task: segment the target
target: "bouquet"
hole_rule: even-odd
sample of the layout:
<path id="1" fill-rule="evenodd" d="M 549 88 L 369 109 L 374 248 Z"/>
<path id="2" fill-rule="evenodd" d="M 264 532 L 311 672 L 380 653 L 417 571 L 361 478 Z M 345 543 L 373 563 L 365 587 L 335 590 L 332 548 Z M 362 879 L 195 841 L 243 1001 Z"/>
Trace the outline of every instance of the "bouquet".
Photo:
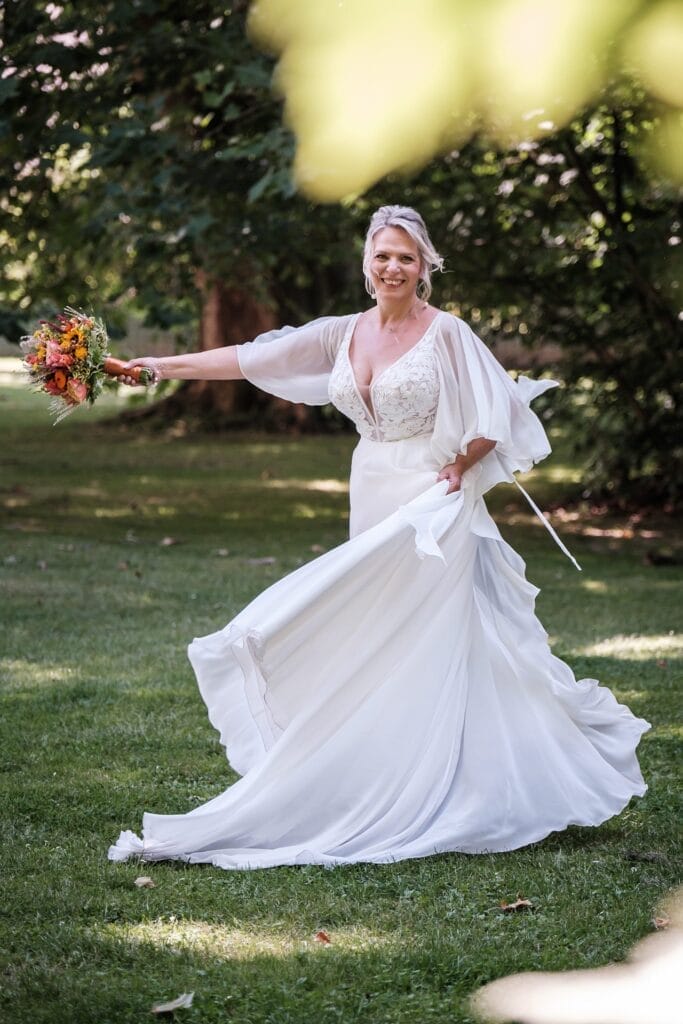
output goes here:
<path id="1" fill-rule="evenodd" d="M 22 339 L 21 346 L 24 353 L 24 366 L 35 389 L 53 396 L 49 407 L 57 423 L 84 402 L 94 403 L 108 383 L 118 376 L 127 375 L 144 384 L 154 383 L 154 372 L 146 367 L 125 368 L 125 363 L 108 355 L 109 341 L 105 325 L 101 319 L 87 315 L 67 306 L 63 313 L 57 314 L 55 322 L 43 320 L 33 334 Z"/>

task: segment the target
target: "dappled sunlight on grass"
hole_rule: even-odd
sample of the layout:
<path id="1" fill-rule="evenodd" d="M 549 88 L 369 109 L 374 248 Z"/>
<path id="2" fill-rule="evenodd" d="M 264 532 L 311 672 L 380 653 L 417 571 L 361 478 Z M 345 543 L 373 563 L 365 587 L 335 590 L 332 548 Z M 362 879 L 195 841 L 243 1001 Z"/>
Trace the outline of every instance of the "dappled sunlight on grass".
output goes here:
<path id="1" fill-rule="evenodd" d="M 27 383 L 26 377 L 23 371 L 23 365 L 21 357 L 2 357 L 0 360 L 0 386 L 11 388 L 27 388 Z"/>
<path id="2" fill-rule="evenodd" d="M 179 515 L 179 509 L 174 506 L 161 504 L 154 501 L 147 500 L 141 511 L 146 516 L 171 517 Z"/>
<path id="3" fill-rule="evenodd" d="M 75 486 L 70 488 L 70 495 L 85 498 L 91 498 L 97 500 L 104 500 L 107 496 L 107 492 L 98 482 L 94 482 L 86 487 L 81 487 Z"/>
<path id="4" fill-rule="evenodd" d="M 609 593 L 609 587 L 603 580 L 585 579 L 581 579 L 579 584 L 581 588 L 592 593 L 601 594 L 605 594 Z"/>
<path id="5" fill-rule="evenodd" d="M 224 959 L 241 959 L 259 956 L 286 957 L 307 952 L 319 952 L 322 956 L 332 949 L 344 952 L 361 952 L 380 947 L 395 946 L 397 940 L 391 935 L 381 935 L 359 925 L 334 929 L 328 944 L 317 941 L 314 934 L 306 935 L 286 922 L 260 922 L 252 928 L 239 928 L 194 920 L 175 920 L 172 916 L 166 919 L 137 923 L 111 923 L 102 930 L 106 937 L 135 944 L 149 944 L 160 948 L 193 952 Z"/>
<path id="6" fill-rule="evenodd" d="M 34 689 L 60 682 L 66 682 L 73 683 L 80 674 L 74 666 L 53 663 L 39 664 L 28 659 L 10 658 L 2 658 L 0 662 L 0 676 L 3 686 L 7 690 L 19 690 L 23 691 L 30 688 Z"/>
<path id="7" fill-rule="evenodd" d="M 16 508 L 21 508 L 26 506 L 29 504 L 31 499 L 26 495 L 22 494 L 15 494 L 3 499 L 2 503 L 4 507 L 9 509 Z"/>
<path id="8" fill-rule="evenodd" d="M 95 508 L 91 513 L 97 518 L 110 519 L 114 518 L 131 517 L 131 510 L 129 506 L 114 508 L 110 506 L 105 507 Z"/>
<path id="9" fill-rule="evenodd" d="M 576 653 L 591 656 L 609 657 L 618 659 L 644 661 L 654 657 L 671 658 L 683 657 L 683 636 L 670 633 L 650 636 L 631 635 L 631 636 L 616 635 L 576 649 Z"/>
<path id="10" fill-rule="evenodd" d="M 265 480 L 261 482 L 261 486 L 265 489 L 288 490 L 294 490 L 301 489 L 311 491 L 317 491 L 325 493 L 332 493 L 347 494 L 349 489 L 348 480 L 328 479 L 320 479 L 308 480 L 297 478 L 289 478 L 285 479 L 275 479 Z"/>
<path id="11" fill-rule="evenodd" d="M 535 480 L 543 479 L 554 484 L 577 484 L 581 482 L 582 478 L 582 473 L 580 468 L 571 466 L 567 464 L 554 465 L 542 465 L 534 468 L 534 470 L 526 474 L 520 474 L 520 480 L 525 486 Z"/>
<path id="12" fill-rule="evenodd" d="M 619 688 L 618 692 L 615 689 L 615 695 L 620 703 L 625 703 L 633 710 L 637 702 L 643 699 L 645 691 L 641 689 L 629 688 L 630 689 Z"/>
<path id="13" fill-rule="evenodd" d="M 666 724 L 658 725 L 656 732 L 656 738 L 660 740 L 665 739 L 679 741 L 683 740 L 683 725 L 681 724 L 672 723 Z M 648 739 L 647 735 L 644 739 Z"/>
<path id="14" fill-rule="evenodd" d="M 314 519 L 318 517 L 320 513 L 320 510 L 314 508 L 309 505 L 305 505 L 301 503 L 297 503 L 292 510 L 292 514 L 298 518 L 309 519 Z"/>

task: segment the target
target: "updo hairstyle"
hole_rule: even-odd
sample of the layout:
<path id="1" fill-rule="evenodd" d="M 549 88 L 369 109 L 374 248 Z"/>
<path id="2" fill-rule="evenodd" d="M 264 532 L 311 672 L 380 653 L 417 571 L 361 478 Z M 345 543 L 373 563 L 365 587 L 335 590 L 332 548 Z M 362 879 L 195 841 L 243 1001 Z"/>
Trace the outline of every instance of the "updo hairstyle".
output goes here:
<path id="1" fill-rule="evenodd" d="M 431 274 L 434 270 L 442 271 L 444 260 L 437 252 L 429 236 L 424 220 L 417 211 L 409 207 L 396 205 L 387 205 L 379 208 L 372 216 L 365 240 L 363 262 L 366 290 L 371 297 L 375 298 L 375 289 L 371 280 L 370 268 L 373 252 L 373 237 L 381 230 L 388 227 L 399 228 L 405 231 L 417 245 L 420 259 L 420 274 L 416 291 L 418 298 L 426 301 L 432 293 Z"/>

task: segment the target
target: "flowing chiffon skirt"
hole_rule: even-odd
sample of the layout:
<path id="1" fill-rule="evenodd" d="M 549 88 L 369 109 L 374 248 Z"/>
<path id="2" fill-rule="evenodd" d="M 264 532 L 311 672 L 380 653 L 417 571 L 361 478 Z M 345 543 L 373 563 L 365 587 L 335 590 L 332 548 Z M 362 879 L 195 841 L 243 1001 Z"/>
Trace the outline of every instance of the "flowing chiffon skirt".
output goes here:
<path id="1" fill-rule="evenodd" d="M 449 851 L 473 853 L 513 850 L 572 824 L 598 825 L 646 790 L 634 750 L 648 727 L 593 679 L 576 680 L 568 666 L 553 656 L 533 608 L 537 590 L 525 579 L 523 561 L 502 538 L 470 480 L 458 494 L 446 495 L 446 483 L 434 483 L 437 471 L 426 436 L 390 443 L 361 440 L 354 454 L 351 481 L 351 539 L 269 587 L 222 630 L 193 641 L 188 650 L 208 712 L 234 768 L 242 777 L 217 797 L 184 815 L 144 814 L 142 840 L 128 830 L 109 851 L 110 858 L 178 859 L 228 868 L 258 868 L 283 864 L 385 862 Z"/>

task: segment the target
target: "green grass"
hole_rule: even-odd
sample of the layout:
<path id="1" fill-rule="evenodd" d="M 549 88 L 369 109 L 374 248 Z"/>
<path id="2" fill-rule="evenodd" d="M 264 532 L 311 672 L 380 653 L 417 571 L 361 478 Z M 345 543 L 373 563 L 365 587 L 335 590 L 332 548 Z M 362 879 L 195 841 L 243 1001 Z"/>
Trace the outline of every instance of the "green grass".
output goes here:
<path id="1" fill-rule="evenodd" d="M 680 638 L 674 634 L 682 577 L 676 567 L 647 565 L 645 551 L 677 542 L 666 520 L 635 523 L 586 517 L 557 524 L 585 569 L 581 575 L 565 560 L 511 488 L 500 488 L 490 503 L 505 535 L 527 560 L 529 577 L 543 589 L 537 605 L 555 649 L 581 675 L 598 676 L 654 726 L 640 747 L 649 793 L 599 829 L 573 829 L 519 852 L 477 857 L 449 855 L 386 866 L 280 868 L 251 873 L 170 864 L 110 864 L 105 851 L 123 826 L 138 829 L 143 809 L 181 813 L 221 791 L 232 777 L 204 711 L 184 652 L 188 640 L 222 626 L 246 601 L 279 576 L 344 539 L 346 524 L 345 478 L 353 438 L 163 437 L 118 431 L 99 422 L 117 406 L 115 397 L 52 428 L 42 400 L 13 385 L 0 389 L 2 528 L 0 532 L 2 723 L 0 762 L 3 897 L 0 921 L 0 1018 L 16 1024 L 145 1021 L 153 1003 L 193 989 L 196 1001 L 178 1020 L 254 1024 L 465 1022 L 469 994 L 489 979 L 523 970 L 589 967 L 620 959 L 646 933 L 659 903 L 678 881 L 674 759 L 679 750 L 675 696 L 681 677 Z M 532 475 L 531 491 L 546 506 L 577 485 L 577 472 L 561 453 Z M 534 902 L 531 914 L 505 915 L 498 904 L 521 893 Z M 151 874 L 157 887 L 137 890 L 134 878 Z M 333 940 L 326 948 L 312 938 L 322 927 Z"/>

